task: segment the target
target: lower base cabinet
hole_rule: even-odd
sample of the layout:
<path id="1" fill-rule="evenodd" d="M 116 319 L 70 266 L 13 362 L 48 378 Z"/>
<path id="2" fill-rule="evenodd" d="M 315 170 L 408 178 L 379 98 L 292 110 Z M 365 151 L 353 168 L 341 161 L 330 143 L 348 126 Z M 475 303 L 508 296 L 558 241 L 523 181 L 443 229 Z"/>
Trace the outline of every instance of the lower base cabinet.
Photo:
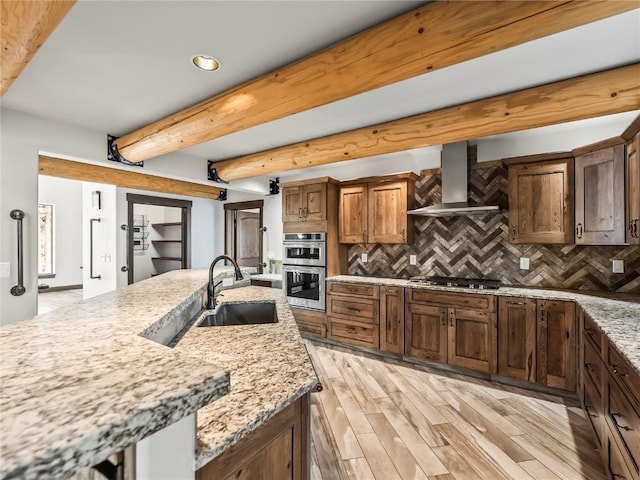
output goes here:
<path id="1" fill-rule="evenodd" d="M 322 337 L 326 337 L 327 330 L 326 325 L 326 317 L 325 312 L 318 311 L 292 307 L 291 310 L 299 330 L 300 330 L 301 334 L 310 334 L 311 336 Z"/>
<path id="2" fill-rule="evenodd" d="M 309 394 L 306 394 L 248 436 L 196 472 L 196 480 L 233 480 L 247 479 L 307 480 L 310 476 L 309 407 Z"/>

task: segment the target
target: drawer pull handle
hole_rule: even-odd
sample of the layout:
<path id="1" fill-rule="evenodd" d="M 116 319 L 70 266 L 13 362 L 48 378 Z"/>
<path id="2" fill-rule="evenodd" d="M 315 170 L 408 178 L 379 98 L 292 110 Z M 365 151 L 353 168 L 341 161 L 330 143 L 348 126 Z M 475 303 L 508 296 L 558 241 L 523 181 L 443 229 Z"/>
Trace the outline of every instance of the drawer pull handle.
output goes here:
<path id="1" fill-rule="evenodd" d="M 507 305 L 514 305 L 512 306 L 521 305 L 525 305 L 525 302 L 517 302 L 509 301 L 508 300 Z"/>
<path id="2" fill-rule="evenodd" d="M 626 480 L 626 477 L 624 475 L 620 474 L 613 473 L 612 476 L 613 479 L 617 479 Z"/>
<path id="3" fill-rule="evenodd" d="M 628 426 L 622 424 L 617 421 L 619 420 L 615 417 L 620 417 L 620 418 L 624 417 L 619 413 L 611 413 L 611 416 L 616 427 L 623 430 L 627 431 L 631 431 L 633 429 Z"/>
<path id="4" fill-rule="evenodd" d="M 588 371 L 592 372 L 594 371 L 593 364 L 592 364 L 588 362 L 586 364 L 585 362 L 585 367 Z"/>
<path id="5" fill-rule="evenodd" d="M 628 374 L 620 371 L 618 370 L 619 366 L 620 365 L 614 364 L 610 366 L 612 366 L 613 373 L 617 375 L 622 378 L 624 378 L 628 376 Z"/>

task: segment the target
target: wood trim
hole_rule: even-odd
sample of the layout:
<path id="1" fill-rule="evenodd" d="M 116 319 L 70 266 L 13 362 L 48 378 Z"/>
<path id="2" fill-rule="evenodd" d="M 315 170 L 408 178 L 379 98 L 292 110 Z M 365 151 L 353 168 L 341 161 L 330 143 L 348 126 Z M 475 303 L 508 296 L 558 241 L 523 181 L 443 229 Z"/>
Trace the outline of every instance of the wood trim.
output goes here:
<path id="1" fill-rule="evenodd" d="M 514 165 L 542 162 L 547 162 L 567 159 L 568 158 L 573 158 L 572 152 L 554 152 L 552 153 L 548 153 L 529 155 L 515 157 L 503 158 L 501 161 L 503 165 L 507 168 Z"/>
<path id="2" fill-rule="evenodd" d="M 621 136 L 616 136 L 584 146 L 573 149 L 572 152 L 573 156 L 577 156 L 611 147 L 627 143 Z"/>
<path id="3" fill-rule="evenodd" d="M 418 175 L 413 172 L 404 172 L 391 175 L 366 177 L 345 181 L 340 182 L 340 186 L 347 186 L 372 183 L 375 184 L 394 181 L 399 180 L 404 180 L 415 181 L 419 178 Z"/>
<path id="4" fill-rule="evenodd" d="M 485 2 L 432 2 L 365 31 L 310 56 L 261 76 L 121 137 L 114 142 L 123 156 L 133 162 L 139 162 L 277 119 L 475 58 L 636 8 L 636 1 L 596 2 L 566 1 L 512 1 L 489 4 Z"/>
<path id="5" fill-rule="evenodd" d="M 281 184 L 281 188 L 291 187 L 304 186 L 312 184 L 325 183 L 340 184 L 341 182 L 331 177 L 321 177 L 309 179 L 295 181 L 287 182 Z"/>
<path id="6" fill-rule="evenodd" d="M 264 200 L 255 200 L 253 201 L 249 201 L 230 203 L 225 203 L 223 206 L 224 210 L 240 210 L 256 208 L 262 208 L 264 205 Z"/>
<path id="7" fill-rule="evenodd" d="M 220 177 L 227 181 L 277 173 L 423 147 L 512 132 L 633 110 L 640 108 L 640 62 L 630 65 L 497 96 L 379 124 L 305 141 L 290 145 L 217 162 L 214 165 Z"/>
<path id="8" fill-rule="evenodd" d="M 128 192 L 125 199 L 129 202 L 150 205 L 154 205 L 166 207 L 188 208 L 192 208 L 192 201 L 186 200 L 162 197 L 129 193 Z"/>
<path id="9" fill-rule="evenodd" d="M 0 97 L 4 94 L 23 70 L 41 46 L 74 5 L 76 0 L 18 1 L 10 1 L 2 0 L 1 5 L 1 24 L 0 35 L 2 47 L 0 73 Z"/>
<path id="10" fill-rule="evenodd" d="M 633 139 L 640 131 L 640 116 L 639 114 L 621 135 L 622 138 L 627 142 Z"/>
<path id="11" fill-rule="evenodd" d="M 218 199 L 220 192 L 225 189 L 212 186 L 167 178 L 159 176 L 134 172 L 108 167 L 101 166 L 40 155 L 39 160 L 39 174 L 48 176 L 115 185 L 119 187 L 137 189 L 164 193 L 177 194 L 210 199 Z"/>

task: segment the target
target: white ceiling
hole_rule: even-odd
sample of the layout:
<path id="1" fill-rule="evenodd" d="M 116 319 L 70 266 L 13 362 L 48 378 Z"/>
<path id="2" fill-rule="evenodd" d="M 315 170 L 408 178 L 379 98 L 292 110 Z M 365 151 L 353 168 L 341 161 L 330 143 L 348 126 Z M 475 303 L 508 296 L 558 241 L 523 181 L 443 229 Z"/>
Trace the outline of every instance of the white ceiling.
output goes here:
<path id="1" fill-rule="evenodd" d="M 80 0 L 50 37 L 2 99 L 1 106 L 118 135 L 122 135 L 224 90 L 316 51 L 366 28 L 416 7 L 423 2 L 390 0 L 329 1 L 99 1 Z M 630 12 L 477 59 L 229 135 L 183 151 L 197 158 L 222 159 L 338 132 L 634 62 L 640 61 L 640 13 L 639 9 Z M 189 63 L 195 53 L 212 54 L 222 62 L 223 67 L 217 72 L 200 72 Z"/>

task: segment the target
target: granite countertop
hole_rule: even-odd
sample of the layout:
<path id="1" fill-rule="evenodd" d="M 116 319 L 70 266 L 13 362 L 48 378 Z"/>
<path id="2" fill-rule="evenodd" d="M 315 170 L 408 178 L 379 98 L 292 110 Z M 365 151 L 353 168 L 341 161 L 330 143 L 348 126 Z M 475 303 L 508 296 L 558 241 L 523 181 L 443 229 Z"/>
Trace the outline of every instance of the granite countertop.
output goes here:
<path id="1" fill-rule="evenodd" d="M 197 443 L 196 468 L 200 468 L 281 411 L 289 404 L 314 388 L 318 380 L 283 292 L 277 289 L 262 287 L 243 287 L 223 291 L 219 303 L 241 303 L 257 301 L 275 302 L 278 318 L 278 323 L 242 326 L 197 327 L 199 320 L 186 327 L 177 340 L 175 351 L 195 355 L 203 360 L 220 366 L 231 373 L 231 391 L 228 395 L 199 410 L 197 416 Z"/>
<path id="2" fill-rule="evenodd" d="M 625 357 L 640 376 L 640 295 L 632 294 L 586 291 L 582 292 L 535 288 L 503 286 L 496 290 L 477 290 L 465 288 L 430 286 L 411 282 L 404 279 L 399 279 L 345 275 L 328 277 L 326 281 L 334 281 L 350 283 L 366 283 L 380 285 L 406 287 L 473 294 L 477 294 L 518 297 L 526 297 L 540 299 L 573 301 L 583 308 L 586 314 L 598 325 L 609 340 L 620 353 Z"/>
<path id="3" fill-rule="evenodd" d="M 0 328 L 0 429 L 2 433 L 0 478 L 60 478 L 91 465 L 194 412 L 227 393 L 229 389 L 229 375 L 225 368 L 203 361 L 183 350 L 174 350 L 148 339 L 168 325 L 195 300 L 199 300 L 206 288 L 209 270 L 176 270 L 73 305 Z M 223 267 L 215 272 L 218 277 L 229 275 L 231 268 Z"/>
<path id="4" fill-rule="evenodd" d="M 249 277 L 252 279 L 268 281 L 280 281 L 284 280 L 282 274 L 274 274 L 265 273 L 261 274 L 254 274 Z"/>

